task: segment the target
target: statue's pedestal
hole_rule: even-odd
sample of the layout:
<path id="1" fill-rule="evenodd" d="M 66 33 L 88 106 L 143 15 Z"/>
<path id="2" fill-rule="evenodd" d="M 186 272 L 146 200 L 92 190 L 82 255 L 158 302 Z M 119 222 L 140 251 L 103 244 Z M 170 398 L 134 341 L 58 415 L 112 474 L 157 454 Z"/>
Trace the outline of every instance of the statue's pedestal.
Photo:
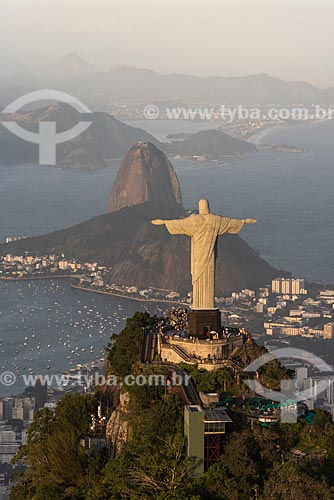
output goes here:
<path id="1" fill-rule="evenodd" d="M 209 334 L 211 330 L 219 332 L 221 328 L 221 314 L 219 309 L 192 309 L 190 313 L 189 321 L 190 331 L 190 335 L 197 338 L 202 339 L 210 338 Z"/>

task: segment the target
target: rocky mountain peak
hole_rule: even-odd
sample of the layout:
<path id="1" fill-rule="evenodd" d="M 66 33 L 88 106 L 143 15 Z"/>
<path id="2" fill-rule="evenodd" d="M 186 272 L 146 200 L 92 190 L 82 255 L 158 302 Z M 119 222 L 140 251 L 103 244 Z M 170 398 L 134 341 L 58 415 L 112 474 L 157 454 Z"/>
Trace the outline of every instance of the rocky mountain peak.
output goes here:
<path id="1" fill-rule="evenodd" d="M 146 203 L 150 203 L 168 211 L 172 209 L 182 207 L 182 197 L 178 179 L 172 165 L 164 153 L 157 148 L 153 143 L 140 141 L 130 149 L 123 159 L 113 186 L 110 198 L 109 208 L 109 212 L 114 212 L 126 207 Z"/>

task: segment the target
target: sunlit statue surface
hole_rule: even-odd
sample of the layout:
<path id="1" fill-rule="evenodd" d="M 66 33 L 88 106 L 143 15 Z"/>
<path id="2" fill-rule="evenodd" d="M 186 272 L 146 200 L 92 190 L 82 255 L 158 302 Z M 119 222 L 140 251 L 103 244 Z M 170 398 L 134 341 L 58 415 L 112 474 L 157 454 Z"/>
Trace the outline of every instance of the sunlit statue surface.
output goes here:
<path id="1" fill-rule="evenodd" d="M 182 219 L 176 220 L 165 220 L 157 219 L 152 221 L 152 224 L 159 225 L 165 225 L 170 234 L 179 234 L 186 235 L 191 237 L 191 269 L 193 289 L 193 309 L 215 309 L 215 270 L 216 244 L 218 236 L 225 234 L 238 234 L 245 224 L 253 224 L 257 222 L 256 219 L 249 219 L 241 220 L 228 218 L 210 213 L 209 202 L 205 199 L 199 200 L 199 214 Z"/>

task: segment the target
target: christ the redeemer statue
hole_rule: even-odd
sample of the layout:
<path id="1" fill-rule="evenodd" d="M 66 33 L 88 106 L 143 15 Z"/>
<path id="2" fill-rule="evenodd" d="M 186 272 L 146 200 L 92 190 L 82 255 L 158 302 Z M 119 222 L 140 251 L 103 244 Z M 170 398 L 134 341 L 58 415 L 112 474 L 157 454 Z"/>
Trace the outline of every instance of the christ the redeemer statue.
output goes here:
<path id="1" fill-rule="evenodd" d="M 218 236 L 228 233 L 233 234 L 238 234 L 245 224 L 253 224 L 257 222 L 255 219 L 249 219 L 241 220 L 228 218 L 210 213 L 209 202 L 205 199 L 199 200 L 199 214 L 182 219 L 176 220 L 166 220 L 156 219 L 151 222 L 156 225 L 165 225 L 170 234 L 179 234 L 186 235 L 191 237 L 191 269 L 193 289 L 193 309 L 207 310 L 215 308 L 215 268 L 216 244 Z"/>

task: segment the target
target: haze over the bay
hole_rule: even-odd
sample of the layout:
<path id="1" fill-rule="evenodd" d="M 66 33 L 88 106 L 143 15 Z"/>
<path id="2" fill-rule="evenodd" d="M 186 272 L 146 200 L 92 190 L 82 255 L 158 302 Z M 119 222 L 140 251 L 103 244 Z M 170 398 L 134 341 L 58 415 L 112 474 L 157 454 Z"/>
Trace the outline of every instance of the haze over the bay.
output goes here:
<path id="1" fill-rule="evenodd" d="M 333 53 L 332 21 L 334 13 L 334 3 L 330 0 L 211 0 L 206 2 L 194 0 L 126 0 L 2 0 L 0 22 L 1 42 L 0 57 L 15 58 L 29 66 L 43 64 L 68 52 L 77 52 L 101 69 L 108 70 L 116 64 L 146 67 L 163 72 L 178 72 L 202 75 L 244 75 L 264 72 L 276 77 L 288 80 L 305 80 L 320 87 L 334 86 L 334 67 L 330 63 L 329 54 Z"/>

